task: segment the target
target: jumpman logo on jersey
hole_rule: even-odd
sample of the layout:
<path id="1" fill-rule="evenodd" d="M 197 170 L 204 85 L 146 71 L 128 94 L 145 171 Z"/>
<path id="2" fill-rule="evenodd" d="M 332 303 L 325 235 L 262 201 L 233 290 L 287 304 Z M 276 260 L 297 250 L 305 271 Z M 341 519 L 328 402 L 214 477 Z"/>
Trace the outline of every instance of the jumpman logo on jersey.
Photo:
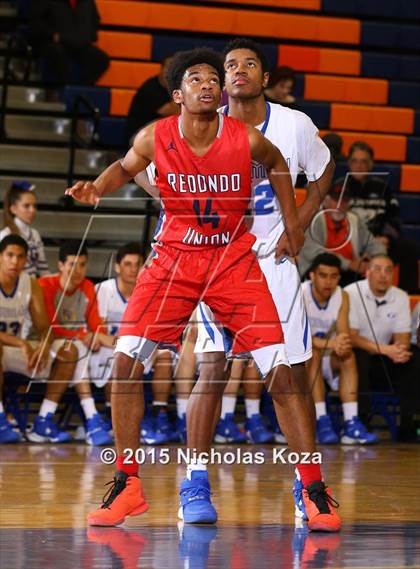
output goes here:
<path id="1" fill-rule="evenodd" d="M 166 150 L 167 151 L 173 150 L 177 152 L 177 149 L 173 141 L 171 141 L 168 146 Z"/>

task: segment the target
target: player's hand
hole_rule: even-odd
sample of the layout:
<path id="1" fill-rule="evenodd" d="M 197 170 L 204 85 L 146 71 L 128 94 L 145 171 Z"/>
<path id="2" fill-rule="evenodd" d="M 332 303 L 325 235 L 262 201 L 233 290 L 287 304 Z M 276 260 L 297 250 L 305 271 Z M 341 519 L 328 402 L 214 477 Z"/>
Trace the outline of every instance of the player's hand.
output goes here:
<path id="1" fill-rule="evenodd" d="M 351 342 L 350 335 L 346 333 L 341 333 L 336 336 L 335 341 L 335 346 L 334 351 L 339 357 L 343 357 L 348 356 L 352 348 L 352 344 Z"/>
<path id="2" fill-rule="evenodd" d="M 22 348 L 24 354 L 26 358 L 28 367 L 31 371 L 32 370 L 31 366 L 31 362 L 33 354 L 34 354 L 34 350 L 29 342 L 25 341 L 23 341 Z"/>
<path id="3" fill-rule="evenodd" d="M 303 228 L 298 226 L 292 229 L 288 229 L 287 233 L 288 243 L 289 243 L 288 250 L 288 255 L 292 257 L 296 257 L 303 246 L 305 238 Z"/>
<path id="4" fill-rule="evenodd" d="M 392 363 L 405 363 L 411 358 L 411 354 L 404 345 L 397 343 L 384 346 L 382 352 L 394 362 Z"/>
<path id="5" fill-rule="evenodd" d="M 38 372 L 43 370 L 47 365 L 49 357 L 49 351 L 48 346 L 45 344 L 39 346 L 33 353 L 29 362 L 28 361 L 28 366 L 31 371 L 35 369 L 35 367 Z"/>
<path id="6" fill-rule="evenodd" d="M 72 197 L 79 202 L 92 205 L 96 205 L 99 201 L 101 196 L 99 191 L 93 183 L 89 181 L 85 182 L 81 181 L 77 181 L 71 188 L 66 188 L 65 194 Z"/>

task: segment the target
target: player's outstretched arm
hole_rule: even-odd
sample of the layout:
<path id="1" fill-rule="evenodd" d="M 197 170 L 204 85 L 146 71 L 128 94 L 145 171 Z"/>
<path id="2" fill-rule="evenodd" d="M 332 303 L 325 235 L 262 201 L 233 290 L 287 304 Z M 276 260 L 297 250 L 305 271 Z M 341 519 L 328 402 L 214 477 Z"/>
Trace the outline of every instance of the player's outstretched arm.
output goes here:
<path id="1" fill-rule="evenodd" d="M 302 228 L 299 223 L 293 187 L 287 163 L 279 150 L 255 128 L 248 126 L 247 125 L 252 159 L 262 164 L 266 169 L 271 186 L 278 199 L 282 209 L 284 218 L 284 222 L 289 244 L 287 253 L 292 256 L 297 255 L 304 242 L 304 233 Z"/>
<path id="2" fill-rule="evenodd" d="M 115 161 L 103 172 L 98 177 L 94 182 L 87 182 L 79 181 L 70 188 L 66 190 L 65 194 L 71 196 L 78 201 L 92 205 L 96 205 L 101 197 L 117 190 L 147 167 L 154 158 L 154 132 L 155 124 L 151 124 L 140 131 L 135 137 L 133 145 L 129 150 L 123 159 Z"/>

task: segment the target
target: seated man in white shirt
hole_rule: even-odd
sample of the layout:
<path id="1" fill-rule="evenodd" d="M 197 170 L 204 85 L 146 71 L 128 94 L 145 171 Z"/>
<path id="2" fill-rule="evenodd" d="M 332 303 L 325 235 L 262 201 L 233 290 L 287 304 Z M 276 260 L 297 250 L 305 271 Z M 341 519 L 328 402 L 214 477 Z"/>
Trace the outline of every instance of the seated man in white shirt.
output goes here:
<path id="1" fill-rule="evenodd" d="M 410 367 L 405 365 L 411 358 L 410 345 L 411 317 L 408 293 L 392 285 L 394 264 L 391 259 L 385 255 L 376 255 L 370 261 L 365 280 L 353 283 L 345 288 L 350 298 L 350 323 L 352 342 L 355 349 L 359 376 L 359 402 L 361 415 L 367 415 L 370 410 L 370 395 L 372 391 L 388 394 L 396 394 L 400 396 L 401 417 L 406 416 L 410 397 L 410 385 L 414 384 L 407 374 Z M 404 392 L 399 388 L 406 381 Z"/>
<path id="2" fill-rule="evenodd" d="M 337 256 L 329 253 L 322 253 L 315 258 L 310 269 L 310 281 L 303 282 L 302 289 L 312 335 L 313 357 L 308 363 L 310 382 L 316 410 L 316 423 L 317 439 L 320 444 L 338 444 L 339 438 L 327 413 L 325 399 L 325 379 L 332 390 L 338 390 L 343 409 L 344 419 L 344 427 L 341 437 L 341 444 L 372 444 L 377 442 L 377 436 L 368 432 L 358 416 L 358 380 L 356 362 L 352 348 L 349 323 L 349 301 L 347 293 L 339 286 L 341 271 L 341 262 Z"/>

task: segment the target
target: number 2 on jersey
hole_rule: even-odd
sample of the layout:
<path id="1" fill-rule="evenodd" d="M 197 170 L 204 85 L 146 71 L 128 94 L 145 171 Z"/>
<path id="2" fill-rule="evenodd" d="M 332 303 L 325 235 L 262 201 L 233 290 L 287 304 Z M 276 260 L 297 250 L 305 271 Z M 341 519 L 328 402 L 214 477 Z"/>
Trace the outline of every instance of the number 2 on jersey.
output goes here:
<path id="1" fill-rule="evenodd" d="M 255 215 L 267 215 L 273 213 L 275 209 L 274 204 L 274 194 L 271 185 L 263 183 L 257 186 L 254 190 L 254 203 Z"/>
<path id="2" fill-rule="evenodd" d="M 203 214 L 201 216 L 200 204 L 200 200 L 195 199 L 197 200 L 193 200 L 193 208 L 198 220 L 198 224 L 200 227 L 207 223 L 211 223 L 214 230 L 219 226 L 220 217 L 216 211 L 212 211 L 212 199 L 207 199 L 205 203 Z"/>

